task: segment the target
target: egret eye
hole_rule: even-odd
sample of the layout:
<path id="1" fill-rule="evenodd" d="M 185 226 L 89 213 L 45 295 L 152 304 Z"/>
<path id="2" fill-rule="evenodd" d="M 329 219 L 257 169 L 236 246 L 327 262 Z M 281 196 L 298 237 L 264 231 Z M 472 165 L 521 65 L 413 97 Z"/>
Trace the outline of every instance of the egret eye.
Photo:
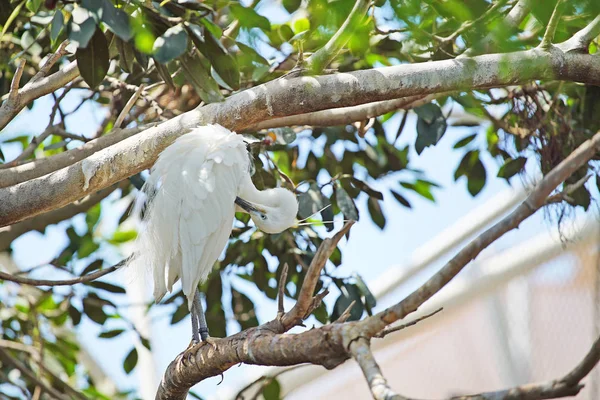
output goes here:
<path id="1" fill-rule="evenodd" d="M 267 219 L 267 218 L 266 214 L 260 214 L 261 221 L 262 219 L 263 221 Z"/>

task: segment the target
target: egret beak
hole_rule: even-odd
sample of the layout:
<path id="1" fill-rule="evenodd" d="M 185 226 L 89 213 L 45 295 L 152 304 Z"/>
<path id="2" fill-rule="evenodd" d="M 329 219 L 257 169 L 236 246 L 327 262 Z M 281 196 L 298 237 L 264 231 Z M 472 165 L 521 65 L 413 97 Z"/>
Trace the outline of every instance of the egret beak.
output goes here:
<path id="1" fill-rule="evenodd" d="M 250 214 L 260 213 L 264 215 L 265 211 L 258 208 L 253 204 L 239 197 L 236 197 L 235 202 L 235 203 L 245 211 Z"/>

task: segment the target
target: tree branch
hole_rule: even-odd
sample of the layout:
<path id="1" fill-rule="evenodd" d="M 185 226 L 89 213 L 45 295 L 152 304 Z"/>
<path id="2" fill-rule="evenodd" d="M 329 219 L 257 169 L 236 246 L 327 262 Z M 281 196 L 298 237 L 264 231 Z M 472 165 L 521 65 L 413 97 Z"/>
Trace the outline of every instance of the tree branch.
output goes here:
<path id="1" fill-rule="evenodd" d="M 380 368 L 372 354 L 369 341 L 363 338 L 361 338 L 352 343 L 350 350 L 353 357 L 357 362 L 362 371 L 365 378 L 368 384 L 373 397 L 376 400 L 404 400 L 404 398 L 395 393 L 389 386 L 386 379 L 383 375 Z"/>
<path id="2" fill-rule="evenodd" d="M 356 0 L 355 4 L 347 18 L 338 30 L 325 45 L 310 56 L 306 61 L 306 68 L 315 74 L 321 73 L 341 51 L 355 32 L 357 28 L 364 20 L 371 3 L 369 0 Z"/>
<path id="3" fill-rule="evenodd" d="M 548 49 L 551 45 L 562 14 L 562 10 L 561 6 L 562 4 L 562 0 L 557 0 L 556 4 L 550 19 L 547 26 L 543 37 L 539 47 L 543 49 Z"/>
<path id="4" fill-rule="evenodd" d="M 41 232 L 49 225 L 55 224 L 71 218 L 80 213 L 85 212 L 93 206 L 108 196 L 117 189 L 124 189 L 130 184 L 127 180 L 102 190 L 94 194 L 89 195 L 85 198 L 64 207 L 20 222 L 16 224 L 0 228 L 0 252 L 7 250 L 10 246 L 13 240 L 26 233 L 33 230 Z"/>
<path id="5" fill-rule="evenodd" d="M 86 275 L 71 279 L 63 280 L 56 280 L 34 279 L 13 275 L 0 271 L 0 280 L 4 280 L 33 286 L 68 286 L 80 283 L 85 283 L 93 281 L 111 273 L 128 263 L 133 256 L 127 258 L 112 266 Z"/>
<path id="6" fill-rule="evenodd" d="M 533 0 L 519 0 L 515 6 L 511 10 L 505 18 L 503 22 L 505 29 L 510 31 L 517 28 L 529 13 L 531 9 L 530 5 Z M 480 49 L 496 48 L 496 38 L 493 32 L 487 35 L 475 45 L 468 49 L 458 57 L 471 57 L 479 53 Z"/>
<path id="7" fill-rule="evenodd" d="M 413 65 L 405 64 L 389 67 L 323 76 L 276 80 L 233 95 L 223 102 L 210 104 L 183 114 L 98 152 L 83 160 L 48 175 L 0 190 L 0 226 L 5 226 L 68 204 L 92 192 L 108 186 L 150 167 L 160 152 L 176 138 L 195 126 L 211 123 L 219 123 L 232 130 L 242 130 L 259 122 L 286 116 L 418 95 L 424 95 L 459 90 L 464 88 L 477 89 L 517 84 L 536 79 L 561 79 L 600 85 L 600 64 L 594 55 L 565 53 L 554 47 L 549 52 L 536 49 L 520 52 L 430 62 Z M 0 182 L 4 180 L 3 173 L 0 173 Z"/>
<path id="8" fill-rule="evenodd" d="M 425 96 L 416 95 L 398 99 L 369 103 L 361 105 L 349 107 L 337 108 L 310 113 L 278 118 L 256 124 L 245 129 L 249 131 L 257 131 L 262 129 L 298 125 L 304 125 L 316 127 L 323 126 L 335 126 L 347 124 L 372 118 L 400 109 L 410 109 L 432 101 L 436 96 L 433 95 Z"/>
<path id="9" fill-rule="evenodd" d="M 99 151 L 115 144 L 144 130 L 157 125 L 158 124 L 154 123 L 143 126 L 127 129 L 118 129 L 101 137 L 87 142 L 81 146 L 55 155 L 50 157 L 32 161 L 10 168 L 0 171 L 0 189 L 43 176 L 55 171 L 73 164 Z"/>
<path id="10" fill-rule="evenodd" d="M 4 102 L 0 108 L 0 130 L 4 129 L 8 124 L 27 104 L 36 99 L 52 92 L 64 86 L 78 76 L 79 72 L 76 61 L 73 61 L 64 68 L 49 76 L 45 77 L 40 77 L 27 83 L 24 87 L 20 89 L 16 95 L 11 96 Z"/>

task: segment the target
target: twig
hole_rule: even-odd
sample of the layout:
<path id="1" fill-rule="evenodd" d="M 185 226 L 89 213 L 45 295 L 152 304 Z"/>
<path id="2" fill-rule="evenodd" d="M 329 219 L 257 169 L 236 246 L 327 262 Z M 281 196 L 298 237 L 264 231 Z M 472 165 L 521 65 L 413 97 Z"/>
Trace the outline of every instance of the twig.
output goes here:
<path id="1" fill-rule="evenodd" d="M 378 338 L 382 338 L 389 334 L 396 332 L 415 325 L 420 322 L 426 319 L 435 315 L 443 310 L 443 306 L 435 311 L 426 315 L 420 317 L 414 320 L 407 323 L 385 329 L 378 333 L 374 337 Z"/>
<path id="2" fill-rule="evenodd" d="M 353 308 L 356 303 L 356 300 L 353 300 L 350 304 L 338 318 L 336 321 L 333 322 L 338 323 L 342 323 L 344 322 L 350 317 L 352 308 Z"/>
<path id="3" fill-rule="evenodd" d="M 548 49 L 552 45 L 552 41 L 554 37 L 556 30 L 562 14 L 561 4 L 563 0 L 557 0 L 556 4 L 543 37 L 541 43 L 539 44 L 539 48 L 544 49 Z"/>
<path id="4" fill-rule="evenodd" d="M 455 32 L 450 35 L 446 37 L 442 38 L 442 42 L 450 42 L 454 40 L 464 32 L 473 26 L 485 20 L 491 15 L 499 8 L 505 5 L 508 0 L 500 0 L 495 3 L 485 12 L 477 18 L 473 20 L 464 22 Z"/>
<path id="5" fill-rule="evenodd" d="M 121 112 L 117 118 L 115 123 L 114 126 L 116 128 L 120 128 L 123 121 L 141 94 L 144 90 L 145 86 L 144 84 L 141 84 L 136 91 L 130 98 Z"/>
<path id="6" fill-rule="evenodd" d="M 285 287 L 287 282 L 288 270 L 288 265 L 286 262 L 283 267 L 279 283 L 278 302 L 278 312 L 277 316 L 279 319 L 283 316 L 285 312 L 284 307 L 284 303 Z"/>
<path id="7" fill-rule="evenodd" d="M 9 95 L 9 100 L 14 102 L 17 101 L 19 93 L 19 88 L 20 82 L 24 69 L 26 63 L 26 59 L 21 59 L 18 64 L 11 83 Z"/>
<path id="8" fill-rule="evenodd" d="M 76 61 L 73 61 L 62 69 L 51 75 L 34 82 L 28 82 L 23 88 L 19 89 L 17 98 L 7 99 L 0 108 L 0 129 L 1 131 L 27 104 L 36 99 L 52 92 L 62 87 L 77 77 L 79 73 Z"/>
<path id="9" fill-rule="evenodd" d="M 280 319 L 284 327 L 294 326 L 302 322 L 308 311 L 315 305 L 313 296 L 315 289 L 320 277 L 321 272 L 329 258 L 337 246 L 342 237 L 347 233 L 354 223 L 354 221 L 348 221 L 342 228 L 342 229 L 331 238 L 325 239 L 321 244 L 310 264 L 307 272 L 296 303 L 292 309 Z"/>
<path id="10" fill-rule="evenodd" d="M 589 179 L 593 175 L 588 173 L 583 177 L 576 182 L 572 184 L 566 186 L 562 191 L 558 193 L 548 197 L 546 201 L 546 204 L 558 203 L 563 201 L 567 201 L 572 202 L 571 194 L 584 185 Z"/>
<path id="11" fill-rule="evenodd" d="M 24 284 L 34 286 L 67 286 L 82 283 L 90 282 L 115 271 L 127 263 L 132 259 L 133 255 L 110 267 L 76 278 L 64 280 L 49 280 L 25 278 L 9 274 L 4 272 L 0 272 L 0 280 L 5 280 L 21 284 Z"/>
<path id="12" fill-rule="evenodd" d="M 351 37 L 358 26 L 363 23 L 369 9 L 371 2 L 366 0 L 356 0 L 354 7 L 344 22 L 338 30 L 325 45 L 310 56 L 306 61 L 306 67 L 313 73 L 321 73 L 328 65 L 339 53 L 343 48 Z"/>
<path id="13" fill-rule="evenodd" d="M 55 53 L 54 53 L 47 59 L 38 72 L 31 80 L 31 82 L 35 82 L 46 76 L 50 70 L 56 63 L 59 59 L 67 53 L 66 48 L 70 41 L 64 40 L 59 46 Z"/>
<path id="14" fill-rule="evenodd" d="M 29 145 L 24 149 L 22 153 L 13 160 L 5 164 L 0 165 L 0 169 L 3 169 L 13 167 L 17 165 L 22 161 L 28 159 L 35 151 L 40 144 L 49 136 L 54 133 L 54 127 L 50 126 L 43 131 L 39 136 L 33 137 Z"/>

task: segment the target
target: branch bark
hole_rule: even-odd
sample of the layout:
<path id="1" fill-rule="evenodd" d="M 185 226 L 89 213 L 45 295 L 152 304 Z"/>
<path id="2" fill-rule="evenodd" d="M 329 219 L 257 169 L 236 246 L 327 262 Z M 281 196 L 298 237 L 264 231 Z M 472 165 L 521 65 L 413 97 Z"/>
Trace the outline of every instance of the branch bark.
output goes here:
<path id="1" fill-rule="evenodd" d="M 600 64 L 594 55 L 564 52 L 554 47 L 547 51 L 537 49 L 507 54 L 497 54 L 451 60 L 438 61 L 413 65 L 403 65 L 324 76 L 276 80 L 231 96 L 224 102 L 210 104 L 181 115 L 96 153 L 81 161 L 47 175 L 0 190 L 0 226 L 5 226 L 68 204 L 92 192 L 108 186 L 150 167 L 160 152 L 176 138 L 191 128 L 201 124 L 218 123 L 232 130 L 242 130 L 257 123 L 281 117 L 411 96 L 431 94 L 466 89 L 477 89 L 517 84 L 536 79 L 560 79 L 600 85 Z"/>

